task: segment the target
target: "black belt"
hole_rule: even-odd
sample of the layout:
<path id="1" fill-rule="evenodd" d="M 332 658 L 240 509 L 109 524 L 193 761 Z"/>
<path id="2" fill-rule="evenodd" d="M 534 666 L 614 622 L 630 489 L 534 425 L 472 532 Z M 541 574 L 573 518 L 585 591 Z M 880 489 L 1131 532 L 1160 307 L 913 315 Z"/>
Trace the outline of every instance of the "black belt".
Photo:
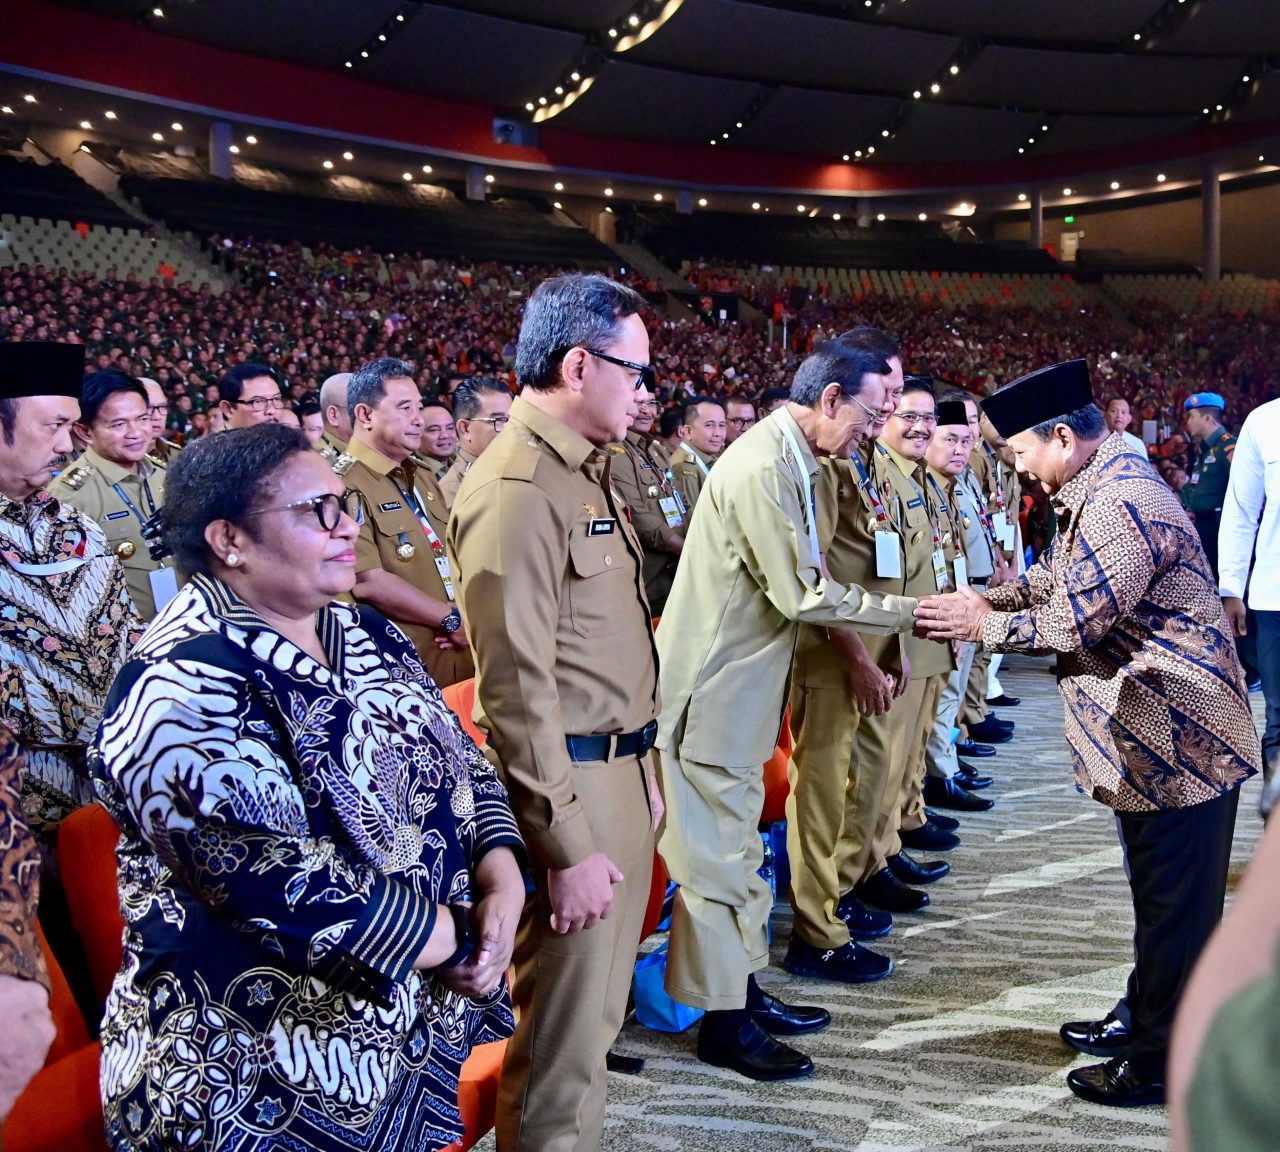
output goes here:
<path id="1" fill-rule="evenodd" d="M 971 578 L 969 581 L 970 585 L 976 587 L 985 587 L 989 584 L 990 577 L 985 578 Z"/>
<path id="2" fill-rule="evenodd" d="M 566 746 L 570 759 L 575 762 L 608 761 L 613 759 L 639 757 L 654 747 L 657 733 L 657 720 L 652 720 L 640 730 L 620 735 L 566 736 Z"/>

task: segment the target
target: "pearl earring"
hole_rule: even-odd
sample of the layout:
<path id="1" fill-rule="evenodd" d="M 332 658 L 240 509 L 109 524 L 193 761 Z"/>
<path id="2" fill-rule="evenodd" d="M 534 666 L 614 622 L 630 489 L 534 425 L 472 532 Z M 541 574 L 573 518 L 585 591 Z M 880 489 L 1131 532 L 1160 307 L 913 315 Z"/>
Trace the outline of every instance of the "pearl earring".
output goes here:
<path id="1" fill-rule="evenodd" d="M 233 567 L 237 565 L 239 561 L 238 554 L 233 552 L 228 554 L 226 558 L 226 565 Z"/>

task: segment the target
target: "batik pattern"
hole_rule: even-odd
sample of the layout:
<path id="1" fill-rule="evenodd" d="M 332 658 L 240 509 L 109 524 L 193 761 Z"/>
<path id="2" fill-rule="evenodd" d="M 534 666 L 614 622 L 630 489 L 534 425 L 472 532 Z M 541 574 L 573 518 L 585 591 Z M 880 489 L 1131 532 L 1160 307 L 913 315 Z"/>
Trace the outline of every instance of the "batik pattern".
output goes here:
<path id="1" fill-rule="evenodd" d="M 471 873 L 484 852 L 503 845 L 522 850 L 504 790 L 492 767 L 463 733 L 403 634 L 375 611 L 334 604 L 318 614 L 328 669 L 287 642 L 217 581 L 197 577 L 157 618 L 113 690 L 90 761 L 100 798 L 120 826 L 119 881 L 126 926 L 123 962 L 108 1001 L 102 1037 L 101 1083 L 109 1143 L 116 1152 L 184 1148 L 239 1152 L 435 1149 L 460 1135 L 456 1078 L 473 1044 L 510 1035 L 512 1020 L 505 986 L 481 1001 L 464 998 L 411 965 L 427 940 L 429 904 L 472 902 Z"/>
<path id="2" fill-rule="evenodd" d="M 986 593 L 994 609 L 984 620 L 982 642 L 993 651 L 1059 652 L 1059 687 L 1066 706 L 1066 731 L 1080 788 L 1105 804 L 1129 812 L 1170 809 L 1204 802 L 1235 787 L 1259 770 L 1260 748 L 1233 639 L 1201 543 L 1182 506 L 1148 461 L 1113 434 L 1053 499 L 1059 529 L 1053 543 L 1021 579 Z"/>
<path id="3" fill-rule="evenodd" d="M 39 982 L 48 987 L 49 981 L 35 929 L 40 862 L 37 846 L 23 815 L 21 805 L 22 752 L 9 731 L 0 725 L 0 974 Z"/>

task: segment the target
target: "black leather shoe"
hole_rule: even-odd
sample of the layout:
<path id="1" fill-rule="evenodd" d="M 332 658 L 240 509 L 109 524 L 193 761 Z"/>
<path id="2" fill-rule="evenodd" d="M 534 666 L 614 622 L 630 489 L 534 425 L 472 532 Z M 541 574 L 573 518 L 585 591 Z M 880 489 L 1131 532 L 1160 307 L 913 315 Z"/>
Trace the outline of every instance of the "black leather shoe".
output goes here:
<path id="1" fill-rule="evenodd" d="M 868 940 L 881 938 L 889 933 L 893 926 L 893 917 L 888 913 L 867 908 L 849 891 L 843 895 L 837 906 L 836 914 L 847 926 L 851 937 L 855 940 Z"/>
<path id="2" fill-rule="evenodd" d="M 988 698 L 986 701 L 987 706 L 991 708 L 1004 707 L 1015 707 L 1021 704 L 1020 698 L 1010 696 L 1006 693 L 994 698 Z"/>
<path id="3" fill-rule="evenodd" d="M 904 850 L 887 858 L 886 863 L 895 876 L 905 884 L 923 885 L 933 883 L 945 877 L 951 870 L 951 865 L 943 861 L 934 861 L 926 863 L 918 862 Z"/>
<path id="4" fill-rule="evenodd" d="M 642 1058 L 624 1055 L 611 1050 L 606 1054 L 606 1065 L 608 1071 L 628 1075 L 638 1075 L 643 1072 L 646 1061 Z"/>
<path id="5" fill-rule="evenodd" d="M 925 802 L 932 807 L 971 812 L 986 811 L 993 807 L 994 802 L 966 791 L 951 779 L 926 775 L 923 790 Z"/>
<path id="6" fill-rule="evenodd" d="M 946 830 L 929 819 L 921 828 L 910 830 L 900 830 L 899 837 L 902 844 L 909 848 L 928 851 L 947 851 L 959 846 L 960 840 L 954 831 Z"/>
<path id="7" fill-rule="evenodd" d="M 817 1032 L 827 1027 L 831 1021 L 830 1013 L 823 1008 L 788 1004 L 775 997 L 759 992 L 756 998 L 748 997 L 748 1011 L 753 1021 L 765 1031 L 773 1035 L 794 1036 Z"/>
<path id="8" fill-rule="evenodd" d="M 1124 1057 L 1115 1057 L 1105 1062 L 1072 1070 L 1067 1076 L 1067 1083 L 1072 1092 L 1080 1098 L 1102 1105 L 1121 1107 L 1133 1107 L 1165 1103 L 1165 1086 L 1162 1080 L 1150 1078 L 1139 1073 L 1132 1062 Z"/>
<path id="9" fill-rule="evenodd" d="M 853 890 L 856 897 L 863 902 L 890 912 L 910 912 L 922 909 L 931 902 L 927 894 L 910 887 L 897 878 L 889 868 L 884 868 L 868 879 L 861 881 Z"/>
<path id="10" fill-rule="evenodd" d="M 808 1056 L 773 1039 L 746 1013 L 741 1013 L 740 1022 L 726 1027 L 713 1019 L 720 1013 L 712 1013 L 704 1018 L 698 1032 L 696 1053 L 699 1060 L 714 1066 L 729 1068 L 753 1080 L 777 1081 L 801 1078 L 813 1073 L 813 1064 Z M 727 1012 L 737 1021 L 740 1014 Z"/>
<path id="11" fill-rule="evenodd" d="M 955 783 L 967 791 L 971 792 L 983 790 L 993 783 L 993 777 L 980 775 L 975 771 L 967 773 L 958 771 L 954 778 Z"/>
<path id="12" fill-rule="evenodd" d="M 971 740 L 959 740 L 954 744 L 958 755 L 979 758 L 993 757 L 996 753 L 996 749 L 989 744 L 977 743 Z"/>
<path id="13" fill-rule="evenodd" d="M 888 976 L 893 970 L 893 960 L 851 942 L 838 949 L 820 949 L 800 939 L 793 937 L 782 966 L 792 974 L 855 984 L 875 982 Z"/>
<path id="14" fill-rule="evenodd" d="M 925 812 L 928 823 L 932 824 L 941 830 L 954 832 L 959 828 L 960 822 L 953 818 L 931 810 L 926 807 Z"/>
<path id="15" fill-rule="evenodd" d="M 1060 1029 L 1060 1036 L 1067 1045 L 1078 1052 L 1105 1057 L 1127 1056 L 1132 1040 L 1131 1031 L 1110 1012 L 1105 1018 L 1099 1021 L 1077 1021 L 1065 1023 Z"/>
<path id="16" fill-rule="evenodd" d="M 1012 725 L 1006 727 L 995 721 L 990 715 L 980 723 L 968 725 L 968 740 L 989 744 L 1000 744 L 1012 740 Z"/>

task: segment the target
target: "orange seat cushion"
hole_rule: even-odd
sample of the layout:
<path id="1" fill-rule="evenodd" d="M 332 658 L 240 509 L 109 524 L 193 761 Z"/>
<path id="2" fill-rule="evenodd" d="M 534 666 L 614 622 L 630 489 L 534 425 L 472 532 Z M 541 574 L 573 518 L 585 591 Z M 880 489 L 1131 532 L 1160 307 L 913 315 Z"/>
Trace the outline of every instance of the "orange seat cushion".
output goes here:
<path id="1" fill-rule="evenodd" d="M 641 936 L 642 941 L 654 932 L 661 917 L 669 877 L 661 857 L 655 849 L 648 902 L 645 913 Z"/>
<path id="2" fill-rule="evenodd" d="M 463 1138 L 455 1147 L 468 1150 L 495 1126 L 497 1092 L 507 1040 L 476 1045 L 462 1067 L 459 1079 L 458 1104 L 464 1128 Z"/>
<path id="3" fill-rule="evenodd" d="M 58 834 L 58 853 L 73 924 L 82 941 L 89 965 L 92 982 L 100 1004 L 105 1004 L 112 982 L 121 965 L 123 925 L 120 913 L 115 850 L 121 833 L 102 805 L 92 804 L 72 812 L 61 822 Z"/>
<path id="4" fill-rule="evenodd" d="M 463 728 L 479 748 L 485 746 L 487 735 L 474 724 L 473 717 L 476 694 L 476 682 L 474 678 L 470 678 L 441 689 L 445 703 L 459 719 Z"/>
<path id="5" fill-rule="evenodd" d="M 99 1089 L 99 1046 L 95 1042 L 45 1067 L 31 1082 L 0 1129 L 0 1143 L 6 1152 L 105 1152 L 104 1122 Z"/>
<path id="6" fill-rule="evenodd" d="M 785 819 L 785 806 L 789 791 L 788 768 L 791 754 L 779 747 L 770 759 L 763 767 L 765 797 L 760 821 L 762 825 L 772 824 Z"/>

